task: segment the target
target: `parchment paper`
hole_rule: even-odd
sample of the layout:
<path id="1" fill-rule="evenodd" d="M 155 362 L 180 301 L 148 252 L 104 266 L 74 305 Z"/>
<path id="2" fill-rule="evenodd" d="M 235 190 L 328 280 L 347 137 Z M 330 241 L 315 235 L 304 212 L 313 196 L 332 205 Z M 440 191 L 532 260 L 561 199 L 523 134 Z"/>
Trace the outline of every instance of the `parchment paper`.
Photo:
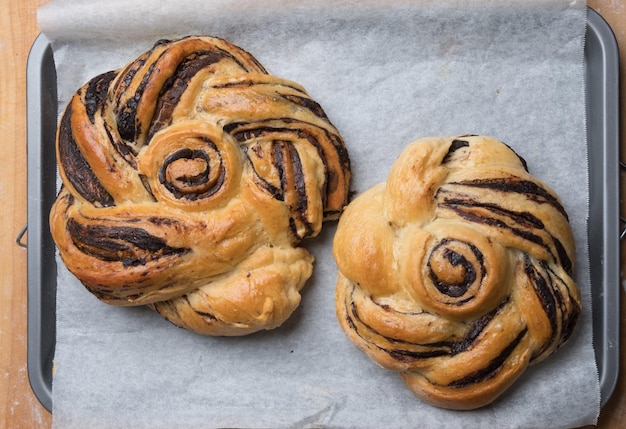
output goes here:
<path id="1" fill-rule="evenodd" d="M 240 338 L 207 338 L 176 328 L 146 308 L 112 308 L 93 297 L 59 264 L 57 300 L 57 336 L 53 390 L 53 427 L 58 428 L 209 428 L 216 427 L 283 428 L 327 427 L 336 428 L 556 428 L 595 424 L 599 409 L 599 385 L 592 344 L 591 307 L 586 227 L 588 208 L 587 163 L 583 82 L 583 50 L 586 19 L 584 2 L 558 0 L 470 1 L 256 1 L 144 0 L 70 1 L 56 0 L 39 10 L 39 27 L 52 40 L 59 81 L 59 110 L 81 84 L 100 72 L 120 67 L 148 48 L 159 38 L 190 34 L 208 34 L 225 38 L 247 49 L 275 75 L 301 83 L 322 106 L 344 137 L 353 163 L 353 190 L 359 193 L 386 178 L 389 168 L 404 146 L 422 135 L 488 134 L 505 141 L 528 161 L 530 171 L 551 185 L 563 198 L 578 243 L 576 277 L 583 294 L 584 311 L 571 341 L 548 360 L 528 370 L 504 396 L 488 407 L 470 412 L 447 411 L 424 404 L 410 393 L 398 376 L 375 365 L 348 341 L 335 320 L 334 292 L 337 269 L 330 251 L 336 225 L 328 223 L 320 236 L 304 243 L 317 257 L 314 274 L 304 290 L 301 306 L 280 329 Z"/>

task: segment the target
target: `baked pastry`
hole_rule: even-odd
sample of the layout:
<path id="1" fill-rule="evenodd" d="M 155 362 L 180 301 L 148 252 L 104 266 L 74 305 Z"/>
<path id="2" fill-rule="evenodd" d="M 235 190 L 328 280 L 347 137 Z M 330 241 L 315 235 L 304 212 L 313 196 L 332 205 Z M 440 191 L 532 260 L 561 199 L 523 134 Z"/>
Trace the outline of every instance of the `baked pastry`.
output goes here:
<path id="1" fill-rule="evenodd" d="M 321 108 L 299 84 L 270 75 L 251 54 L 220 38 L 189 37 L 171 41 L 163 40 L 123 68 L 97 76 L 80 88 L 69 102 L 60 121 L 57 138 L 58 169 L 63 185 L 50 214 L 51 232 L 65 265 L 98 299 L 113 305 L 149 305 L 175 324 L 202 334 L 239 335 L 280 326 L 300 303 L 300 290 L 312 273 L 313 255 L 297 245 L 304 239 L 319 234 L 323 221 L 337 218 L 347 202 L 350 176 L 349 156 L 341 136 Z"/>
<path id="2" fill-rule="evenodd" d="M 580 293 L 571 275 L 575 261 L 574 240 L 563 205 L 554 191 L 527 172 L 526 163 L 511 148 L 493 138 L 482 136 L 422 138 L 408 146 L 393 165 L 386 182 L 369 189 L 349 204 L 339 222 L 332 249 L 339 269 L 336 291 L 336 305 L 338 321 L 350 340 L 373 360 L 385 368 L 398 372 L 408 387 L 421 399 L 436 406 L 453 409 L 474 409 L 490 403 L 506 390 L 528 366 L 549 356 L 571 336 L 581 309 Z"/>

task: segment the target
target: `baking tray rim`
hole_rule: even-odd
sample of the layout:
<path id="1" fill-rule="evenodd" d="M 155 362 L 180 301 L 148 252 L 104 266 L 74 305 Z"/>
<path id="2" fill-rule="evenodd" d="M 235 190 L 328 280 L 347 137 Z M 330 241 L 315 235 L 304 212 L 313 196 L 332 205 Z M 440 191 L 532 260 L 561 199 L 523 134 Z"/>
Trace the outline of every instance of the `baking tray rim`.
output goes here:
<path id="1" fill-rule="evenodd" d="M 594 295 L 592 286 L 593 339 L 601 391 L 601 408 L 609 400 L 616 386 L 619 369 L 619 317 L 620 283 L 619 279 L 619 120 L 619 57 L 616 39 L 609 25 L 600 14 L 588 7 L 585 52 L 586 60 L 589 46 L 597 46 L 599 61 L 593 70 L 585 60 L 585 90 L 586 102 L 593 96 L 602 104 L 592 112 L 587 105 L 587 130 L 589 153 L 595 155 L 589 162 L 603 162 L 604 169 L 590 170 L 590 188 L 595 183 L 601 185 L 600 200 L 590 201 L 589 242 L 595 236 L 590 229 L 595 227 L 601 235 L 602 252 L 598 253 L 590 268 L 602 279 L 603 293 Z M 27 367 L 30 386 L 37 399 L 48 411 L 52 413 L 52 379 L 54 347 L 56 339 L 56 263 L 54 245 L 49 233 L 47 213 L 56 195 L 56 169 L 44 169 L 44 153 L 55 153 L 45 144 L 54 145 L 57 112 L 56 75 L 50 42 L 43 34 L 39 34 L 31 47 L 28 58 L 26 78 L 27 114 L 27 254 Z M 601 207 L 599 224 L 592 223 L 592 205 Z M 601 146 L 594 153 L 591 144 Z M 590 79 L 590 75 L 597 76 L 598 81 Z M 590 191 L 590 200 L 597 193 Z M 601 92 L 597 92 L 594 86 L 600 86 Z M 594 171 L 600 171 L 594 179 Z M 55 189 L 52 194 L 44 192 Z"/>

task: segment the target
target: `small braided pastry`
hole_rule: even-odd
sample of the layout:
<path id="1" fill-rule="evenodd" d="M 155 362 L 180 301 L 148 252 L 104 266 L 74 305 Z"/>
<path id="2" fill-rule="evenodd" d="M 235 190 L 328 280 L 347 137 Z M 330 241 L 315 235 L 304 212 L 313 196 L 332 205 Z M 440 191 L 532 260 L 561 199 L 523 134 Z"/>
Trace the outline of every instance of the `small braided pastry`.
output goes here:
<path id="1" fill-rule="evenodd" d="M 580 292 L 572 278 L 575 255 L 574 242 L 567 215 L 558 197 L 550 188 L 528 173 L 525 162 L 509 147 L 493 138 L 481 136 L 463 136 L 454 138 L 423 138 L 409 145 L 394 164 L 386 182 L 369 189 L 349 204 L 339 222 L 333 245 L 333 251 L 339 270 L 336 292 L 336 306 L 339 323 L 351 341 L 374 361 L 386 368 L 398 372 L 408 387 L 419 397 L 430 404 L 449 409 L 474 409 L 490 403 L 506 390 L 528 366 L 548 357 L 571 336 L 581 310 Z"/>
<path id="2" fill-rule="evenodd" d="M 50 214 L 51 232 L 65 265 L 99 300 L 116 305 L 149 305 L 176 325 L 207 335 L 241 335 L 281 325 L 300 303 L 300 291 L 312 273 L 313 255 L 297 245 L 304 239 L 319 234 L 323 221 L 338 218 L 348 200 L 350 164 L 344 142 L 321 108 L 299 84 L 272 76 L 247 52 L 222 39 L 192 36 L 172 41 L 163 40 L 123 68 L 97 76 L 80 88 L 69 102 L 60 121 L 57 136 L 57 161 L 63 185 Z"/>

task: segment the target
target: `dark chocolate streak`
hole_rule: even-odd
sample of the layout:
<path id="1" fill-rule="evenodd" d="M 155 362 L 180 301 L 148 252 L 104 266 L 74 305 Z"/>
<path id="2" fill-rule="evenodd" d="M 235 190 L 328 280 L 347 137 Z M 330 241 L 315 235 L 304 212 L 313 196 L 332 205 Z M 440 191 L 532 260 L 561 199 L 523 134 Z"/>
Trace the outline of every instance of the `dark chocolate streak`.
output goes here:
<path id="1" fill-rule="evenodd" d="M 121 91 L 118 96 L 117 105 L 115 109 L 116 119 L 116 123 L 119 133 L 123 140 L 134 142 L 141 133 L 141 123 L 136 119 L 137 110 L 144 92 L 154 70 L 160 71 L 159 67 L 155 67 L 159 60 L 169 52 L 165 48 L 159 55 L 148 67 L 134 93 L 123 105 L 119 100 L 125 95 L 126 89 L 131 83 L 140 67 L 144 65 L 147 60 L 157 46 L 164 45 L 160 43 L 141 57 L 125 71 L 123 87 L 116 88 L 116 91 Z"/>
<path id="2" fill-rule="evenodd" d="M 133 96 L 127 100 L 125 104 L 117 106 L 115 110 L 116 116 L 116 122 L 119 134 L 122 139 L 133 143 L 141 133 L 141 123 L 136 116 L 139 104 L 144 91 L 155 67 L 156 61 L 149 65 L 147 72 L 143 76 Z"/>
<path id="3" fill-rule="evenodd" d="M 115 137 L 116 134 L 109 123 L 104 119 L 104 128 L 108 138 L 112 145 L 121 156 L 134 168 L 136 168 L 136 161 L 129 147 L 123 142 L 119 138 Z"/>
<path id="4" fill-rule="evenodd" d="M 194 312 L 200 316 L 211 321 L 212 322 L 216 322 L 219 320 L 218 319 L 214 314 L 206 312 L 201 312 L 195 309 L 192 305 L 187 295 L 184 295 L 184 298 L 189 308 L 193 309 Z M 177 313 L 181 319 L 185 319 L 184 318 L 178 311 L 177 307 L 175 307 Z"/>
<path id="5" fill-rule="evenodd" d="M 573 263 L 570 259 L 564 247 L 561 242 L 557 238 L 553 237 L 553 241 L 558 255 L 562 265 L 567 274 L 571 276 L 573 273 Z"/>
<path id="6" fill-rule="evenodd" d="M 468 331 L 463 338 L 458 341 L 448 341 L 420 344 L 420 346 L 436 348 L 442 348 L 442 350 L 437 350 L 438 354 L 432 356 L 432 352 L 421 353 L 408 350 L 388 350 L 378 347 L 382 350 L 386 351 L 395 359 L 404 362 L 410 362 L 414 360 L 422 359 L 430 357 L 443 356 L 452 356 L 466 351 L 470 349 L 483 331 L 487 326 L 502 310 L 504 306 L 508 303 L 508 299 L 499 306 L 490 312 L 475 320 L 471 325 Z M 394 343 L 401 343 L 398 341 L 387 337 L 383 337 Z M 373 332 L 373 329 L 359 320 L 364 326 Z"/>
<path id="7" fill-rule="evenodd" d="M 349 311 L 346 312 L 347 316 L 347 321 L 355 333 L 364 341 L 384 352 L 396 360 L 403 362 L 408 362 L 435 357 L 446 356 L 452 356 L 466 351 L 470 349 L 487 326 L 496 316 L 502 312 L 504 307 L 509 303 L 508 298 L 497 307 L 488 313 L 473 321 L 464 337 L 457 341 L 445 341 L 421 344 L 411 343 L 386 336 L 381 334 L 363 321 L 359 316 L 357 306 L 354 300 L 353 291 L 351 295 L 349 304 L 345 303 L 346 307 L 349 305 Z M 374 343 L 367 339 L 359 332 L 361 328 L 373 333 L 392 343 L 404 348 L 392 349 L 388 349 Z M 408 350 L 411 346 L 416 347 L 430 348 L 431 350 L 422 351 Z"/>
<path id="8" fill-rule="evenodd" d="M 120 99 L 123 95 L 126 89 L 131 83 L 135 75 L 144 64 L 153 51 L 154 50 L 150 50 L 142 55 L 133 62 L 127 65 L 125 69 L 122 70 L 120 74 L 123 78 L 118 80 L 113 88 L 113 92 L 118 94 L 118 96 L 114 103 L 119 104 Z"/>
<path id="9" fill-rule="evenodd" d="M 291 161 L 291 168 L 293 169 L 294 183 L 298 199 L 297 200 L 297 205 L 296 209 L 298 212 L 303 214 L 307 212 L 308 206 L 308 200 L 301 160 L 298 152 L 293 145 L 288 145 Z"/>
<path id="10" fill-rule="evenodd" d="M 290 118 L 274 118 L 261 121 L 255 123 L 256 128 L 237 132 L 237 128 L 244 127 L 249 123 L 234 122 L 225 126 L 224 131 L 230 134 L 241 144 L 247 140 L 275 132 L 295 134 L 299 139 L 305 139 L 315 147 L 327 167 L 323 147 L 313 135 L 304 129 L 300 128 L 276 127 L 262 125 L 265 123 L 276 121 L 287 123 L 304 123 L 301 121 Z M 313 124 L 304 122 L 308 126 L 313 127 L 323 132 L 335 150 L 339 158 L 340 163 L 347 168 L 351 165 L 347 149 L 341 140 L 339 136 Z"/>
<path id="11" fill-rule="evenodd" d="M 516 156 L 519 160 L 521 164 L 522 164 L 525 171 L 528 172 L 528 166 L 526 160 L 515 151 L 512 147 L 505 143 L 502 143 L 511 150 Z"/>
<path id="12" fill-rule="evenodd" d="M 272 141 L 272 163 L 277 170 L 280 181 L 280 188 L 277 187 L 263 179 L 259 173 L 255 170 L 255 175 L 258 183 L 274 198 L 279 201 L 284 201 L 284 192 L 286 188 L 286 174 L 283 168 L 290 164 L 284 160 L 285 156 L 295 156 L 298 163 L 299 173 L 303 184 L 303 180 L 300 160 L 296 150 L 291 151 L 287 154 L 284 153 L 286 147 L 293 146 L 288 142 L 278 140 Z M 301 133 L 301 131 L 285 128 L 270 128 L 264 127 L 240 132 L 236 132 L 233 136 L 240 143 L 269 134 L 276 133 Z M 247 156 L 248 147 L 243 146 L 244 152 Z M 226 129 L 232 127 L 224 127 L 227 132 L 231 131 Z M 250 150 L 255 150 L 254 145 Z M 250 162 L 254 169 L 254 163 Z"/>
<path id="13" fill-rule="evenodd" d="M 454 284 L 442 281 L 437 278 L 431 267 L 430 271 L 430 275 L 437 289 L 442 293 L 451 297 L 457 298 L 465 294 L 470 286 L 476 279 L 476 272 L 470 262 L 463 256 L 451 250 L 446 250 L 444 256 L 452 266 L 456 267 L 458 266 L 462 266 L 465 273 L 462 283 Z"/>
<path id="14" fill-rule="evenodd" d="M 260 177 L 259 173 L 254 168 L 254 164 L 250 161 L 250 164 L 255 172 L 255 177 L 256 183 L 260 186 L 274 198 L 279 201 L 283 201 L 283 197 L 282 190 Z M 242 146 L 243 152 L 249 160 L 248 150 L 251 150 L 256 153 L 259 158 L 263 158 L 265 155 L 261 147 L 259 146 L 253 146 L 249 148 L 246 146 Z"/>
<path id="15" fill-rule="evenodd" d="M 540 271 L 527 254 L 524 260 L 524 271 L 530 280 L 534 290 L 541 303 L 550 323 L 552 332 L 549 338 L 543 345 L 533 356 L 533 358 L 540 355 L 556 340 L 559 345 L 565 342 L 571 335 L 580 314 L 580 308 L 569 292 L 569 290 L 561 278 L 550 268 L 549 264 L 542 261 L 538 263 L 541 269 Z M 559 286 L 559 284 L 568 291 L 568 299 L 566 302 Z M 558 328 L 558 318 L 561 317 L 561 328 L 559 332 Z M 571 309 L 568 309 L 567 302 L 571 303 Z"/>
<path id="16" fill-rule="evenodd" d="M 287 142 L 277 140 L 272 143 L 273 151 L 273 163 L 278 173 L 281 187 L 279 191 L 274 187 L 265 189 L 279 192 L 272 195 L 279 201 L 285 201 L 285 194 L 289 192 L 292 185 L 296 195 L 296 204 L 289 207 L 291 211 L 296 213 L 296 218 L 290 216 L 290 227 L 294 235 L 298 236 L 301 238 L 308 235 L 313 229 L 311 225 L 306 219 L 306 215 L 308 207 L 308 201 L 301 161 L 298 153 L 295 147 Z M 306 227 L 301 237 L 297 232 L 298 228 L 296 220 Z M 291 178 L 292 184 L 289 183 Z"/>
<path id="17" fill-rule="evenodd" d="M 288 94 L 280 95 L 285 99 L 310 111 L 316 116 L 325 120 L 329 121 L 328 117 L 322 107 L 315 101 L 310 98 Z"/>
<path id="18" fill-rule="evenodd" d="M 83 98 L 86 111 L 91 123 L 95 124 L 95 116 L 98 110 L 104 110 L 109 88 L 112 82 L 119 73 L 116 71 L 110 71 L 92 79 L 89 83 Z M 116 133 L 112 132 L 110 125 L 106 120 L 104 114 L 102 118 L 105 132 L 111 145 L 129 164 L 135 168 L 136 164 L 128 146 L 115 137 Z"/>
<path id="19" fill-rule="evenodd" d="M 545 226 L 541 220 L 529 212 L 526 211 L 520 212 L 510 210 L 493 203 L 484 203 L 468 198 L 444 198 L 444 205 L 447 207 L 466 207 L 468 208 L 475 207 L 484 209 L 497 215 L 511 219 L 515 223 L 527 228 L 543 230 Z"/>
<path id="20" fill-rule="evenodd" d="M 303 129 L 284 127 L 279 127 L 264 125 L 262 124 L 277 121 L 287 123 L 302 122 L 293 120 L 290 118 L 279 118 L 281 117 L 267 119 L 253 123 L 254 128 L 239 131 L 238 128 L 244 128 L 251 124 L 246 122 L 234 122 L 224 126 L 224 131 L 229 134 L 240 143 L 274 133 L 281 133 L 292 134 L 299 138 L 311 138 L 313 142 L 317 141 L 316 139 Z M 313 127 L 318 127 L 307 122 L 306 124 Z"/>
<path id="21" fill-rule="evenodd" d="M 217 89 L 222 89 L 244 87 L 248 87 L 260 85 L 269 85 L 274 87 L 277 86 L 289 88 L 298 92 L 302 93 L 301 89 L 293 85 L 291 85 L 286 81 L 271 81 L 267 82 L 256 80 L 252 77 L 248 78 L 248 79 L 229 82 L 217 85 L 213 85 L 210 87 Z"/>
<path id="22" fill-rule="evenodd" d="M 562 328 L 561 338 L 562 340 L 561 344 L 565 343 L 571 336 L 573 332 L 579 318 L 581 310 L 581 308 L 571 295 L 568 288 L 568 296 L 572 306 L 571 311 L 567 312 L 567 316 L 564 322 L 564 326 Z"/>
<path id="23" fill-rule="evenodd" d="M 293 145 L 286 145 L 286 147 L 289 152 L 290 161 L 289 165 L 293 178 L 297 199 L 296 207 L 290 207 L 291 210 L 296 212 L 298 219 L 305 228 L 301 236 L 297 234 L 297 228 L 292 224 L 292 232 L 297 236 L 303 238 L 311 234 L 313 227 L 310 222 L 309 223 L 306 216 L 308 209 L 308 199 L 301 159 L 297 150 Z"/>
<path id="24" fill-rule="evenodd" d="M 462 283 L 451 284 L 443 281 L 438 278 L 431 265 L 431 259 L 440 248 L 447 245 L 455 240 L 444 239 L 432 250 L 428 261 L 429 275 L 435 286 L 441 293 L 454 298 L 458 298 L 464 295 L 468 289 L 476 280 L 477 273 L 472 264 L 468 261 L 466 257 L 450 249 L 444 249 L 443 257 L 454 267 L 460 266 L 463 268 L 465 275 Z M 478 248 L 470 243 L 464 242 L 460 242 L 470 250 L 480 265 L 481 280 L 487 271 L 484 265 L 484 257 Z M 468 300 L 454 303 L 460 306 Z"/>
<path id="25" fill-rule="evenodd" d="M 229 50 L 225 50 L 215 45 L 212 45 L 211 48 L 222 53 L 230 58 L 238 65 L 247 72 L 259 72 L 264 74 L 268 73 L 262 64 L 253 56 L 248 52 L 240 47 L 236 47 L 239 51 L 245 53 L 247 56 L 246 60 L 255 66 L 251 68 L 245 66 L 239 59 L 230 53 Z M 188 39 L 193 39 L 197 36 L 190 35 L 182 38 L 181 41 Z M 215 39 L 220 40 L 228 44 L 224 38 L 212 37 Z"/>
<path id="26" fill-rule="evenodd" d="M 471 208 L 478 205 L 470 200 L 450 199 L 441 204 L 441 206 L 453 211 L 463 218 L 472 222 L 484 224 L 495 227 L 509 230 L 515 235 L 532 242 L 547 248 L 541 237 L 528 231 L 515 228 L 510 226 L 500 219 L 484 217 L 465 210 L 463 208 Z"/>
<path id="27" fill-rule="evenodd" d="M 172 159 L 168 158 L 165 162 L 167 165 L 177 159 L 201 159 L 207 165 L 204 171 L 194 175 L 186 175 L 182 177 L 178 177 L 177 180 L 181 181 L 187 186 L 198 186 L 207 183 L 209 180 L 210 168 L 210 160 L 206 152 L 196 149 L 193 150 L 185 148 L 172 155 Z M 161 178 L 162 169 L 158 177 Z"/>
<path id="28" fill-rule="evenodd" d="M 547 278 L 542 275 L 528 255 L 525 255 L 524 262 L 524 270 L 529 279 L 537 296 L 540 300 L 544 311 L 549 320 L 552 332 L 548 342 L 552 342 L 556 334 L 558 328 L 557 323 L 557 304 L 555 296 L 556 294 L 560 295 L 557 288 L 555 288 L 551 278 Z"/>
<path id="29" fill-rule="evenodd" d="M 347 170 L 345 171 L 350 171 L 350 160 L 347 148 L 343 143 L 341 139 L 338 135 L 334 134 L 329 134 L 329 138 L 333 145 L 338 155 L 340 163 Z M 329 171 L 329 175 L 327 181 L 327 188 L 329 192 L 336 190 L 338 183 L 338 178 L 333 171 Z"/>
<path id="30" fill-rule="evenodd" d="M 284 194 L 286 186 L 286 175 L 284 170 L 286 163 L 284 159 L 284 152 L 283 154 L 284 147 L 284 143 L 278 141 L 274 141 L 272 145 L 273 152 L 272 155 L 273 164 L 277 170 L 280 181 L 280 188 L 278 191 L 279 193 L 273 197 L 280 201 L 284 201 Z"/>
<path id="31" fill-rule="evenodd" d="M 245 127 L 248 123 L 233 123 L 229 124 L 224 127 L 225 132 L 230 134 L 241 144 L 249 140 L 273 133 L 288 133 L 295 134 L 298 138 L 307 140 L 317 151 L 325 167 L 326 183 L 326 195 L 336 191 L 339 184 L 339 174 L 335 169 L 329 168 L 327 156 L 321 143 L 311 134 L 303 129 L 285 128 L 266 126 L 260 125 L 264 122 L 274 121 L 271 119 L 265 121 L 260 121 L 255 129 L 237 131 L 238 128 Z M 335 151 L 343 168 L 349 171 L 350 165 L 350 160 L 347 149 L 337 135 L 330 133 L 327 130 L 319 128 L 315 125 L 307 123 L 307 125 L 317 128 L 323 132 Z M 273 196 L 277 188 L 261 179 L 257 172 L 258 179 L 264 182 L 263 185 Z M 286 123 L 300 122 L 290 118 L 275 118 Z"/>
<path id="32" fill-rule="evenodd" d="M 393 343 L 406 346 L 422 346 L 419 344 L 412 344 L 382 335 L 364 322 L 359 316 L 356 304 L 352 298 L 349 304 L 349 311 L 346 312 L 347 316 L 346 320 L 354 331 L 362 340 L 388 354 L 396 360 L 403 362 L 409 362 L 417 360 L 448 355 L 450 354 L 450 347 L 449 343 L 440 343 L 432 346 L 433 350 L 423 351 L 419 351 L 400 349 L 391 350 L 383 347 L 365 338 L 360 331 L 361 326 L 367 330 Z M 347 308 L 348 303 L 345 303 Z"/>
<path id="33" fill-rule="evenodd" d="M 67 229 L 75 246 L 84 253 L 104 261 L 113 262 L 122 262 L 124 267 L 143 265 L 151 261 L 170 256 L 180 256 L 190 251 L 191 249 L 170 247 L 163 239 L 152 235 L 142 228 L 119 226 L 88 225 L 82 224 L 71 218 L 67 221 Z"/>
<path id="34" fill-rule="evenodd" d="M 118 131 L 122 138 L 135 135 L 134 128 L 134 121 L 136 112 L 124 111 L 125 106 L 121 106 L 121 99 L 124 95 L 131 84 L 135 76 L 143 66 L 154 50 L 154 48 L 146 52 L 126 67 L 120 74 L 121 78 L 117 80 L 112 92 L 117 95 L 116 99 L 112 101 L 116 107 L 114 111 L 116 114 L 116 125 L 119 129 L 121 123 L 123 129 Z M 139 98 L 136 93 L 135 96 L 129 103 L 137 105 Z M 127 102 L 126 107 L 130 107 Z"/>
<path id="35" fill-rule="evenodd" d="M 214 183 L 209 183 L 210 173 L 210 160 L 208 155 L 203 151 L 198 149 L 194 150 L 187 148 L 183 148 L 167 156 L 158 172 L 158 181 L 178 199 L 184 198 L 192 201 L 209 198 L 219 191 L 223 185 L 226 174 L 225 166 L 221 163 L 221 155 L 220 157 L 219 174 Z M 183 182 L 187 186 L 194 187 L 208 183 L 210 185 L 201 192 L 189 192 L 184 189 L 181 189 L 167 180 L 167 171 L 169 166 L 173 163 L 181 159 L 199 159 L 203 160 L 206 165 L 205 170 L 196 175 L 188 177 L 177 177 L 173 179 Z M 206 140 L 205 141 L 219 156 L 217 148 L 212 141 Z"/>
<path id="36" fill-rule="evenodd" d="M 485 367 L 460 379 L 454 381 L 448 384 L 447 387 L 458 388 L 463 388 L 478 383 L 486 381 L 494 377 L 500 370 L 508 358 L 519 344 L 527 333 L 527 328 L 525 327 L 517 336 L 505 349 Z"/>
<path id="37" fill-rule="evenodd" d="M 184 59 L 179 65 L 173 74 L 166 80 L 161 89 L 156 105 L 155 113 L 151 121 L 147 137 L 149 141 L 153 135 L 170 123 L 172 113 L 186 89 L 191 79 L 201 70 L 213 64 L 218 62 L 225 57 L 225 52 L 204 51 L 200 51 Z"/>
<path id="38" fill-rule="evenodd" d="M 495 178 L 493 179 L 481 179 L 458 182 L 451 182 L 451 184 L 472 187 L 490 189 L 508 193 L 510 192 L 524 195 L 526 198 L 539 204 L 548 204 L 552 206 L 568 220 L 567 213 L 556 197 L 547 191 L 546 189 L 534 182 L 517 178 Z"/>
<path id="39" fill-rule="evenodd" d="M 220 61 L 224 58 L 229 58 L 237 64 L 244 70 L 251 71 L 232 54 L 215 46 L 210 46 L 210 49 L 195 52 L 183 59 L 176 69 L 160 89 L 159 98 L 155 112 L 156 118 L 149 118 L 148 124 L 148 135 L 152 135 L 168 123 L 173 109 L 187 86 L 190 79 L 199 71 L 208 66 Z M 122 138 L 127 141 L 135 141 L 142 131 L 142 123 L 135 117 L 145 90 L 153 72 L 160 72 L 159 61 L 170 51 L 166 47 L 149 66 L 132 96 L 123 105 L 119 103 L 122 93 L 118 97 L 118 106 L 115 110 L 117 127 Z M 124 84 L 115 89 L 124 91 L 130 84 L 138 70 L 143 65 L 154 49 L 136 60 L 136 64 L 131 65 L 127 70 L 123 80 Z M 165 45 L 166 41 L 155 44 L 155 47 Z M 256 65 L 260 66 L 255 60 Z"/>
<path id="40" fill-rule="evenodd" d="M 566 251 L 559 239 L 550 234 L 544 228 L 543 222 L 532 214 L 527 212 L 517 212 L 509 210 L 495 204 L 489 203 L 481 203 L 472 199 L 456 198 L 445 198 L 439 206 L 449 209 L 466 220 L 508 230 L 514 235 L 541 246 L 558 259 L 566 272 L 571 275 L 573 264 Z M 511 219 L 514 225 L 518 225 L 527 229 L 518 228 L 494 217 L 485 217 L 471 212 L 471 209 L 476 207 L 484 209 L 495 214 L 505 218 Z M 557 254 L 554 254 L 547 243 L 538 235 L 532 232 L 533 229 L 538 230 L 543 230 L 549 235 L 551 239 Z"/>
<path id="41" fill-rule="evenodd" d="M 564 280 L 551 268 L 549 264 L 543 263 L 542 265 L 554 283 L 558 282 L 562 288 L 564 288 L 567 292 L 568 298 L 565 302 L 561 293 L 559 293 L 559 304 L 561 308 L 562 321 L 561 334 L 561 343 L 563 343 L 569 339 L 575 327 L 581 311 L 581 308 L 577 300 L 572 296 L 571 291 Z M 572 308 L 568 309 L 567 304 L 568 302 Z"/>
<path id="42" fill-rule="evenodd" d="M 444 356 L 450 355 L 450 352 L 444 349 L 440 350 L 434 350 L 421 352 L 406 350 L 390 350 L 376 346 L 380 349 L 384 351 L 390 355 L 394 359 L 401 362 L 411 362 L 416 360 L 425 359 Z"/>
<path id="43" fill-rule="evenodd" d="M 69 181 L 80 195 L 92 204 L 99 205 L 106 207 L 115 205 L 114 199 L 106 190 L 95 175 L 74 139 L 71 123 L 72 111 L 72 105 L 69 103 L 60 122 L 58 139 L 59 161 L 62 166 Z"/>
<path id="44" fill-rule="evenodd" d="M 150 184 L 150 179 L 146 176 L 140 173 L 139 177 L 145 189 L 151 197 L 152 201 L 156 202 L 157 201 L 156 197 L 155 197 Z"/>
<path id="45" fill-rule="evenodd" d="M 444 157 L 442 161 L 442 163 L 447 163 L 450 159 L 453 153 L 458 150 L 464 147 L 469 147 L 469 142 L 464 140 L 462 140 L 456 139 L 452 141 L 448 151 Z"/>
<path id="46" fill-rule="evenodd" d="M 170 43 L 171 43 L 172 40 L 170 39 L 166 39 L 165 38 L 157 40 L 153 46 L 153 49 L 159 46 L 164 45 Z"/>
<path id="47" fill-rule="evenodd" d="M 175 325 L 180 327 L 179 322 L 173 320 L 166 315 L 167 311 L 162 307 L 167 307 L 167 309 L 174 312 L 177 316 L 179 320 L 183 320 L 185 316 L 181 314 L 178 308 L 179 307 L 174 304 L 174 300 L 170 300 L 166 301 L 162 301 L 152 305 L 167 321 Z M 180 298 L 184 299 L 188 307 L 194 311 L 197 315 L 205 319 L 206 323 L 213 324 L 217 322 L 224 322 L 217 318 L 214 314 L 206 312 L 201 312 L 195 309 L 192 305 L 187 295 L 185 295 Z"/>
<path id="48" fill-rule="evenodd" d="M 87 86 L 84 96 L 84 102 L 87 114 L 92 124 L 95 122 L 95 115 L 97 111 L 103 104 L 107 96 L 109 87 L 112 81 L 117 75 L 117 71 L 109 71 L 98 76 L 90 80 Z"/>

